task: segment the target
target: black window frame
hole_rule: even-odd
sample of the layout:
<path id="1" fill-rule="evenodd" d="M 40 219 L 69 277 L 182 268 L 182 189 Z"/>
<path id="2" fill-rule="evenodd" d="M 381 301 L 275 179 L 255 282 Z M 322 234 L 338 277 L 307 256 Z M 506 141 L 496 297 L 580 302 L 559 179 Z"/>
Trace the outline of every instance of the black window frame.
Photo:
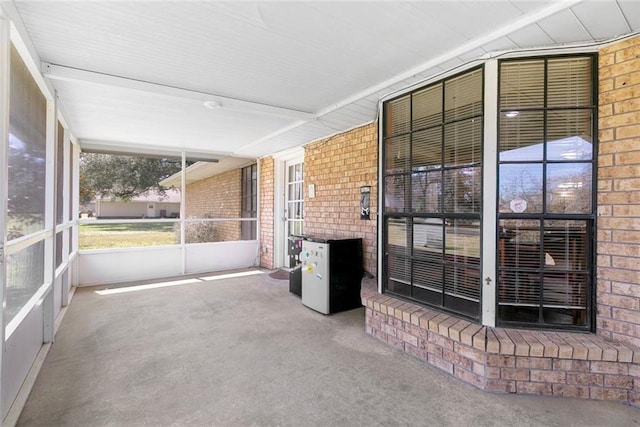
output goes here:
<path id="1" fill-rule="evenodd" d="M 412 177 L 418 174 L 413 167 L 413 150 L 412 137 L 415 133 L 440 127 L 441 136 L 441 163 L 438 169 L 443 185 L 446 172 L 460 170 L 471 165 L 446 164 L 445 159 L 445 132 L 448 125 L 472 119 L 480 119 L 479 144 L 480 155 L 477 162 L 473 163 L 472 167 L 478 167 L 480 172 L 480 200 L 483 199 L 483 181 L 482 177 L 484 144 L 485 65 L 479 65 L 418 88 L 383 102 L 383 109 L 388 104 L 409 96 L 409 124 L 408 131 L 387 136 L 387 119 L 383 120 L 381 135 L 382 139 L 381 150 L 383 168 L 380 170 L 383 231 L 382 245 L 384 249 L 383 270 L 383 292 L 390 295 L 461 316 L 477 322 L 482 318 L 482 288 L 480 279 L 482 248 L 482 202 L 476 212 L 447 212 L 445 208 L 445 190 L 439 192 L 439 208 L 437 213 L 414 212 Z M 440 302 L 429 301 L 426 291 L 422 292 L 424 296 L 416 296 L 414 281 L 414 263 L 421 261 L 414 252 L 414 219 L 435 220 L 440 222 L 443 242 L 446 237 L 446 226 L 455 221 L 478 221 L 480 234 L 479 238 L 480 252 L 477 265 L 470 267 L 477 271 L 476 285 L 478 294 L 477 301 L 468 305 L 460 299 L 447 296 L 446 286 L 448 274 L 456 275 L 457 268 L 464 268 L 464 264 L 458 264 L 455 256 L 448 260 L 444 242 L 441 249 L 442 286 Z M 480 71 L 480 114 L 446 120 L 445 93 L 446 82 Z M 409 293 L 389 289 L 390 277 L 390 257 L 388 224 L 392 219 L 406 219 L 406 246 L 408 254 L 403 262 L 409 262 Z M 438 85 L 442 85 L 440 119 L 440 123 L 413 129 L 413 108 L 412 95 Z M 402 137 L 409 135 L 409 167 L 404 172 L 388 174 L 386 170 L 387 150 L 386 140 Z M 409 181 L 404 186 L 404 212 L 390 212 L 386 210 L 387 185 L 386 178 L 391 176 L 404 177 Z"/>
<path id="2" fill-rule="evenodd" d="M 257 197 L 257 164 L 255 163 L 241 169 L 241 218 L 257 218 L 257 206 L 258 202 Z M 241 221 L 241 240 L 257 240 L 257 225 L 256 221 Z"/>
<path id="3" fill-rule="evenodd" d="M 538 213 L 501 213 L 499 208 L 496 217 L 496 250 L 495 259 L 496 277 L 495 320 L 497 326 L 504 327 L 564 330 L 595 331 L 596 271 L 596 257 L 595 244 L 597 236 L 597 179 L 598 137 L 598 53 L 577 53 L 572 54 L 509 58 L 498 60 L 498 93 L 497 97 L 498 107 L 497 142 L 496 159 L 497 171 L 496 206 L 500 205 L 500 165 L 511 164 L 540 164 L 542 168 L 542 211 Z M 542 280 L 545 273 L 544 249 L 545 229 L 545 221 L 585 221 L 585 250 L 586 265 L 584 269 L 575 273 L 586 274 L 586 298 L 584 319 L 585 323 L 581 325 L 544 321 L 544 284 Z M 500 83 L 501 79 L 501 64 L 513 61 L 544 61 L 544 106 L 522 108 L 521 111 L 543 111 L 543 141 L 545 145 L 542 159 L 538 161 L 508 161 L 500 160 L 500 122 L 502 115 L 513 109 L 501 105 Z M 515 271 L 519 267 L 501 268 L 500 263 L 501 252 L 500 241 L 506 236 L 501 236 L 500 228 L 501 220 L 537 220 L 540 224 L 539 233 L 540 251 L 538 268 L 532 268 L 532 274 L 539 274 L 540 280 L 539 299 L 540 303 L 537 321 L 508 320 L 501 317 L 500 299 L 501 287 L 501 273 L 505 271 Z M 592 158 L 588 161 L 573 161 L 551 160 L 547 158 L 547 135 L 548 123 L 547 119 L 549 111 L 576 111 L 587 110 L 591 112 Z M 591 213 L 569 213 L 547 212 L 547 164 L 591 164 Z M 591 58 L 591 104 L 587 106 L 565 107 L 549 107 L 547 97 L 549 61 L 564 58 Z"/>

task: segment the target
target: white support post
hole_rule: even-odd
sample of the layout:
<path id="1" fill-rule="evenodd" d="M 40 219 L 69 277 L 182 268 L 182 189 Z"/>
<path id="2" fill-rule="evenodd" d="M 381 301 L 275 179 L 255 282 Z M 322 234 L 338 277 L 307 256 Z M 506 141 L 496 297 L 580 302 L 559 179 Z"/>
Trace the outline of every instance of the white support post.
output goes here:
<path id="1" fill-rule="evenodd" d="M 181 232 L 180 234 L 181 256 L 181 270 L 182 274 L 186 274 L 186 265 L 187 261 L 186 256 L 186 217 L 185 219 L 186 211 L 186 152 L 182 150 L 181 159 L 181 193 L 180 216 L 180 228 Z"/>
<path id="2" fill-rule="evenodd" d="M 73 157 L 72 188 L 73 199 L 74 201 L 72 208 L 73 213 L 72 220 L 73 225 L 71 230 L 72 234 L 71 241 L 72 246 L 69 251 L 72 253 L 78 250 L 79 246 L 78 244 L 79 238 L 79 223 L 78 225 L 80 200 L 79 195 L 79 180 L 80 160 L 79 162 L 80 150 L 78 144 L 74 143 L 72 144 L 73 150 L 71 154 Z M 70 286 L 74 286 L 77 285 L 78 271 L 78 263 L 76 260 L 71 267 L 71 282 Z"/>
<path id="3" fill-rule="evenodd" d="M 482 226 L 482 272 L 481 276 L 482 298 L 482 325 L 494 327 L 496 319 L 496 290 L 497 286 L 496 267 L 496 237 L 497 221 L 497 155 L 498 87 L 498 61 L 494 59 L 485 62 L 484 115 L 484 142 L 483 165 L 483 203 Z"/>
<path id="4" fill-rule="evenodd" d="M 52 291 L 55 281 L 56 259 L 56 208 L 57 200 L 56 183 L 57 179 L 56 168 L 56 163 L 57 152 L 56 148 L 57 140 L 57 97 L 54 92 L 53 100 L 47 100 L 46 130 L 46 151 L 45 212 L 45 230 L 50 230 L 50 236 L 45 238 L 44 281 L 49 290 L 43 294 L 43 323 L 44 343 L 50 343 L 54 342 L 55 326 L 53 303 L 54 292 Z"/>
<path id="5" fill-rule="evenodd" d="M 261 172 L 260 159 L 256 159 L 256 172 L 257 176 L 256 189 L 256 238 L 258 242 L 258 251 L 257 258 L 258 266 L 260 266 L 263 249 L 263 242 L 261 236 L 261 220 L 260 222 L 261 214 L 261 191 L 260 187 L 261 181 Z"/>
<path id="6" fill-rule="evenodd" d="M 63 143 L 63 168 L 64 172 L 63 177 L 63 213 L 64 223 L 69 223 L 70 211 L 69 202 L 72 192 L 72 182 L 70 173 L 71 161 L 70 147 L 71 149 L 70 134 L 68 129 L 64 128 Z M 70 236 L 73 231 L 73 228 L 65 228 L 63 232 L 62 259 L 67 269 L 66 280 L 61 280 L 61 305 L 64 307 L 69 304 L 69 297 L 71 270 L 69 265 L 70 253 Z"/>
<path id="7" fill-rule="evenodd" d="M 378 203 L 377 212 L 377 288 L 379 293 L 383 293 L 383 265 L 385 261 L 385 252 L 386 248 L 383 246 L 384 218 L 383 214 L 384 210 L 383 203 L 383 186 L 384 174 L 383 176 L 384 167 L 382 155 L 383 151 L 383 125 L 383 103 L 380 101 L 378 108 L 380 114 L 378 122 L 378 178 L 378 190 L 377 199 Z"/>
<path id="8" fill-rule="evenodd" d="M 0 7 L 0 205 L 0 224 L 6 224 L 8 193 L 8 145 L 9 123 L 10 55 L 10 22 Z M 6 265 L 6 248 L 7 242 L 6 227 L 0 227 L 0 303 L 2 303 L 2 307 L 6 307 L 6 288 L 7 284 Z M 0 367 L 3 367 L 2 358 L 5 348 L 5 326 L 6 322 L 4 309 L 3 308 L 0 317 Z"/>

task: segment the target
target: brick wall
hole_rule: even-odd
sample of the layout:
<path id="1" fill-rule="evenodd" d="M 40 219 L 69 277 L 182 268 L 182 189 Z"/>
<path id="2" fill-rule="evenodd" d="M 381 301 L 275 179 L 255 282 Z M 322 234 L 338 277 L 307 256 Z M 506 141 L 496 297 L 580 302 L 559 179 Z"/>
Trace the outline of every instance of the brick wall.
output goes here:
<path id="1" fill-rule="evenodd" d="M 640 346 L 640 36 L 608 46 L 600 51 L 599 68 L 599 137 L 597 263 L 597 333 L 609 338 Z"/>
<path id="2" fill-rule="evenodd" d="M 377 124 L 373 123 L 305 146 L 304 171 L 305 197 L 304 202 L 304 233 L 311 236 L 315 235 L 342 238 L 361 237 L 363 241 L 364 257 L 364 269 L 370 273 L 376 275 L 377 265 L 376 257 L 377 238 L 376 227 L 377 205 Z M 360 186 L 371 186 L 370 208 L 371 206 L 370 220 L 360 220 Z M 308 184 L 315 184 L 315 198 L 308 198 Z"/>
<path id="3" fill-rule="evenodd" d="M 260 160 L 259 164 L 260 208 L 260 234 L 259 238 L 261 247 L 260 256 L 260 266 L 269 269 L 274 269 L 274 264 L 273 250 L 274 244 L 274 191 L 275 185 L 274 181 L 275 173 L 275 162 L 273 157 L 268 157 Z M 261 249 L 267 247 L 267 252 Z"/>
<path id="4" fill-rule="evenodd" d="M 241 218 L 241 169 L 236 169 L 187 185 L 185 210 L 187 218 L 201 218 L 205 217 L 220 218 Z M 230 241 L 241 240 L 241 225 L 239 221 L 215 222 L 216 241 Z"/>
<path id="5" fill-rule="evenodd" d="M 365 290 L 362 295 L 365 308 L 365 328 L 367 333 L 385 343 L 478 388 L 493 392 L 557 396 L 601 400 L 614 400 L 636 405 L 640 404 L 640 354 L 635 347 L 628 347 L 593 335 L 576 333 L 509 329 L 485 327 L 438 311 Z"/>

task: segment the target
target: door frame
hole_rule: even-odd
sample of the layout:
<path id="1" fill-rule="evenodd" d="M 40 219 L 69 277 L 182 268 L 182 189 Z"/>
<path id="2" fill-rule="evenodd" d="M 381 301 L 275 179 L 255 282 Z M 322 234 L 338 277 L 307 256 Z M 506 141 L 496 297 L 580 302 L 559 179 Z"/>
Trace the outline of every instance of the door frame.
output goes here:
<path id="1" fill-rule="evenodd" d="M 285 241 L 286 231 L 285 226 L 286 222 L 284 213 L 286 204 L 285 199 L 286 195 L 287 175 L 287 164 L 296 163 L 304 163 L 304 150 L 301 146 L 292 149 L 284 151 L 273 156 L 275 164 L 274 197 L 274 233 L 273 242 L 274 268 L 280 268 L 285 266 L 288 259 L 287 252 L 288 248 Z"/>

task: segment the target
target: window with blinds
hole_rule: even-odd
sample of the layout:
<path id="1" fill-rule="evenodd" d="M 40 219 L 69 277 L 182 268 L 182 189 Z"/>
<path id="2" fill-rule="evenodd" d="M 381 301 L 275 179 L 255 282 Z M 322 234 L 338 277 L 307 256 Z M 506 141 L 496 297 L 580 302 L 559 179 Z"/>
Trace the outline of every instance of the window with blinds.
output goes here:
<path id="1" fill-rule="evenodd" d="M 480 283 L 480 221 L 482 180 L 483 90 L 483 68 L 477 68 L 383 103 L 383 188 L 385 251 L 384 280 L 386 292 L 462 314 L 475 319 L 479 319 Z"/>
<path id="2" fill-rule="evenodd" d="M 499 64 L 498 212 L 498 320 L 500 324 L 518 324 L 589 329 L 591 314 L 593 238 L 595 216 L 593 187 L 595 166 L 594 145 L 596 105 L 594 95 L 594 56 L 581 55 L 545 58 L 505 60 Z"/>
<path id="3" fill-rule="evenodd" d="M 253 164 L 253 165 L 242 168 L 242 181 L 241 185 L 242 191 L 242 205 L 241 214 L 242 218 L 257 218 L 257 164 Z M 257 225 L 256 221 L 242 221 L 241 230 L 241 240 L 255 240 L 257 237 Z"/>

